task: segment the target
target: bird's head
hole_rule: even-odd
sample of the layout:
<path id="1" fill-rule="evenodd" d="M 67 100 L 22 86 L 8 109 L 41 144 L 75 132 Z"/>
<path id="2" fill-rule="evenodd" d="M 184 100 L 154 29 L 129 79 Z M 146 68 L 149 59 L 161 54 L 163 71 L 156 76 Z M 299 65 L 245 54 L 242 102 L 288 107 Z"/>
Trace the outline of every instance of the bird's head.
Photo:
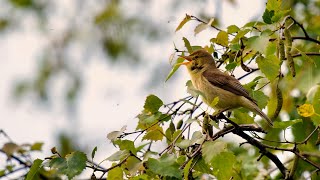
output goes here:
<path id="1" fill-rule="evenodd" d="M 206 51 L 202 49 L 200 50 L 198 50 L 192 53 L 188 56 L 179 56 L 187 60 L 186 62 L 181 63 L 181 65 L 186 65 L 188 69 L 192 71 L 196 71 L 196 72 L 202 69 L 206 68 L 210 66 L 212 67 L 216 67 L 215 64 L 215 62 L 212 56 Z"/>

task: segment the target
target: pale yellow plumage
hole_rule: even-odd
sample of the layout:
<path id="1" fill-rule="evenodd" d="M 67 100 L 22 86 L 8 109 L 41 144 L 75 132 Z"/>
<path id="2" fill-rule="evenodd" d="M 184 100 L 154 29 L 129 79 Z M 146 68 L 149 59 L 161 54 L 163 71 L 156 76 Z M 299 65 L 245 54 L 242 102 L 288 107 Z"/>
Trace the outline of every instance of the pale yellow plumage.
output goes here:
<path id="1" fill-rule="evenodd" d="M 244 88 L 237 79 L 227 74 L 222 72 L 216 67 L 215 62 L 213 58 L 207 51 L 203 50 L 199 50 L 194 52 L 188 56 L 180 56 L 189 61 L 181 64 L 186 65 L 191 78 L 191 80 L 195 88 L 203 93 L 205 97 L 203 101 L 210 106 L 215 97 L 218 97 L 219 99 L 218 103 L 212 108 L 214 108 L 222 112 L 231 109 L 241 107 L 247 108 L 249 110 L 258 114 L 262 117 L 267 120 L 268 124 L 272 126 L 272 122 L 265 113 L 264 114 L 257 105 L 255 101 Z"/>

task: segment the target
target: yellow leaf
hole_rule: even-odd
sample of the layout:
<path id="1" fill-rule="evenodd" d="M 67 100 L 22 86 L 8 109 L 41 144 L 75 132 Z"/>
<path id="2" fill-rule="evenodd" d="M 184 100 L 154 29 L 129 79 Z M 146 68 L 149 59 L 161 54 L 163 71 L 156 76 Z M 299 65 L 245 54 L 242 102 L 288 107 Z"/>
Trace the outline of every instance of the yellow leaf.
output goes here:
<path id="1" fill-rule="evenodd" d="M 211 18 L 209 22 L 207 24 L 203 23 L 200 24 L 196 26 L 195 30 L 194 28 L 194 32 L 195 34 L 193 35 L 196 35 L 202 31 L 208 28 L 209 27 L 211 27 L 212 22 L 213 24 L 214 18 Z"/>
<path id="2" fill-rule="evenodd" d="M 308 117 L 312 116 L 315 112 L 312 104 L 304 104 L 300 106 L 297 108 L 297 110 L 299 115 L 304 117 Z"/>
<path id="3" fill-rule="evenodd" d="M 184 25 L 185 24 L 192 18 L 190 16 L 186 14 L 185 18 L 182 20 L 178 26 L 175 31 L 176 32 L 181 29 Z"/>

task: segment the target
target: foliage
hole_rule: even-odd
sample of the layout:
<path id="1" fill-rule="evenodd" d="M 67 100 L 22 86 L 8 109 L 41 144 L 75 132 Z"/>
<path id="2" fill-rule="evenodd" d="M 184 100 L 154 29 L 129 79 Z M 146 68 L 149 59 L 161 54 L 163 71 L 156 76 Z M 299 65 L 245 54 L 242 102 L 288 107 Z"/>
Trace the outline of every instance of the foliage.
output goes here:
<path id="1" fill-rule="evenodd" d="M 318 51 L 320 43 L 314 36 L 320 31 L 319 27 L 308 26 L 307 28 L 298 21 L 286 6 L 287 4 L 279 0 L 268 0 L 265 11 L 262 16 L 263 22 L 249 22 L 241 28 L 231 24 L 226 30 L 215 27 L 213 18 L 206 22 L 192 15 L 186 15 L 175 31 L 179 31 L 185 25 L 192 22 L 196 22 L 195 35 L 207 28 L 213 28 L 217 33 L 213 37 L 209 37 L 207 46 L 192 45 L 187 38 L 183 39 L 186 51 L 175 48 L 177 54 L 189 53 L 200 48 L 206 49 L 219 59 L 217 66 L 232 74 L 237 70 L 245 74 L 237 79 L 253 76 L 253 80 L 244 85 L 258 103 L 259 107 L 267 109 L 269 116 L 274 120 L 274 127 L 267 127 L 263 122 L 257 121 L 260 126 L 254 125 L 254 118 L 245 109 L 238 109 L 229 114 L 222 114 L 212 115 L 209 109 L 198 98 L 201 92 L 195 90 L 191 83 L 187 83 L 189 96 L 170 103 L 165 103 L 155 95 L 149 95 L 146 99 L 141 113 L 137 116 L 138 122 L 135 131 L 127 131 L 125 126 L 119 130 L 109 133 L 107 137 L 119 150 L 99 163 L 95 163 L 95 154 L 98 150 L 97 146 L 91 153 L 91 159 L 84 153 L 77 151 L 62 156 L 54 147 L 52 151 L 53 155 L 45 159 L 38 159 L 31 161 L 28 157 L 33 151 L 41 149 L 41 142 L 26 146 L 14 144 L 8 137 L 8 142 L 3 145 L 1 152 L 5 153 L 9 159 L 15 160 L 20 167 L 13 164 L 0 170 L 0 176 L 6 176 L 22 168 L 30 170 L 27 174 L 23 175 L 27 178 L 61 178 L 66 177 L 71 179 L 86 169 L 91 171 L 91 179 L 101 178 L 114 179 L 225 179 L 267 179 L 271 178 L 296 179 L 305 179 L 318 177 L 320 169 L 319 147 L 320 141 L 320 87 L 314 82 L 309 82 L 314 87 L 306 87 L 306 74 L 311 72 L 315 80 L 319 75 L 320 55 Z M 178 57 L 167 80 L 177 71 L 182 60 Z M 100 166 L 103 161 L 109 161 L 113 164 L 108 168 Z M 105 13 L 95 20 L 98 21 L 109 13 Z M 296 90 L 298 95 L 292 95 Z M 242 141 L 236 141 L 237 136 Z M 279 158 L 280 154 L 286 158 Z M 265 87 L 269 88 L 268 92 Z"/>

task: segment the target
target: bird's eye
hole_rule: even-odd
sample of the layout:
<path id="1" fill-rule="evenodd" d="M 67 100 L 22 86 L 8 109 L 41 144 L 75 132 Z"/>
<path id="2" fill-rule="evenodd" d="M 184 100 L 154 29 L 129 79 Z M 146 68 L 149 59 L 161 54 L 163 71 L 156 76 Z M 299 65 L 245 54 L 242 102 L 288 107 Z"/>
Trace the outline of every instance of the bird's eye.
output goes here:
<path id="1" fill-rule="evenodd" d="M 198 59 L 200 57 L 197 55 L 193 58 Z"/>

